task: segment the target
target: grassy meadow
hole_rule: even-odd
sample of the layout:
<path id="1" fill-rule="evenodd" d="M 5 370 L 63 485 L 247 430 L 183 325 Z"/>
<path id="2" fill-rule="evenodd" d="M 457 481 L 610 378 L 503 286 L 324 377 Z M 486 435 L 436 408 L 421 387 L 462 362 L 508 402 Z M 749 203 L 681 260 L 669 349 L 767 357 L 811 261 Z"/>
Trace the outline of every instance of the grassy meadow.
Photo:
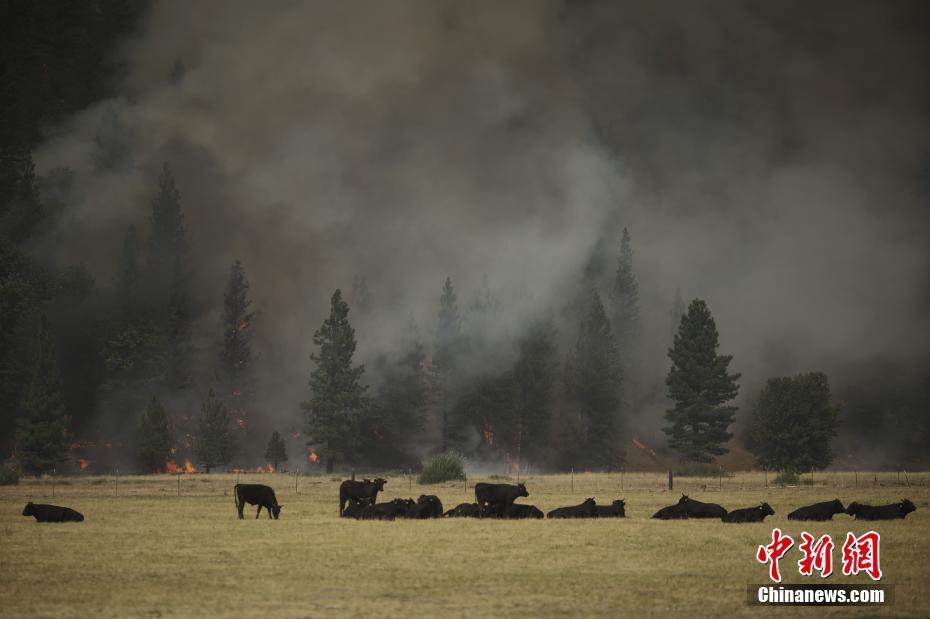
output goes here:
<path id="1" fill-rule="evenodd" d="M 246 507 L 246 520 L 238 521 L 232 492 L 236 474 L 126 477 L 114 477 L 71 477 L 52 480 L 24 480 L 17 486 L 0 487 L 0 617 L 168 617 L 497 616 L 683 616 L 930 616 L 930 473 L 909 475 L 858 473 L 858 487 L 853 474 L 818 474 L 813 487 L 765 488 L 762 474 L 746 473 L 723 479 L 677 478 L 674 493 L 666 491 L 664 474 L 627 473 L 621 483 L 619 475 L 592 474 L 529 476 L 529 502 L 547 510 L 592 496 L 603 502 L 626 497 L 628 518 L 595 521 L 509 521 L 454 519 L 385 522 L 338 519 L 338 477 L 243 473 L 241 481 L 273 485 L 283 509 L 280 521 L 254 518 L 254 508 Z M 798 539 L 801 531 L 833 535 L 835 572 L 827 583 L 871 583 L 867 576 L 842 577 L 839 548 L 848 530 L 859 534 L 873 528 L 882 534 L 883 583 L 895 585 L 895 604 L 884 607 L 763 608 L 746 605 L 746 585 L 767 583 L 767 567 L 754 561 L 757 544 L 768 543 L 773 525 Z M 904 521 L 857 523 L 844 514 L 827 523 L 790 523 L 784 516 L 796 506 L 835 498 L 885 504 L 907 496 L 919 509 Z M 732 509 L 768 501 L 777 513 L 763 524 L 730 525 L 708 520 L 656 521 L 649 518 L 658 508 L 676 501 L 682 492 Z M 446 508 L 473 500 L 472 484 L 487 478 L 469 479 L 467 491 L 461 482 L 421 487 L 401 475 L 390 479 L 382 499 L 437 493 Z M 85 514 L 86 521 L 78 524 L 38 524 L 20 514 L 27 500 L 71 506 Z M 797 573 L 797 542 L 780 564 L 786 583 L 818 583 Z"/>

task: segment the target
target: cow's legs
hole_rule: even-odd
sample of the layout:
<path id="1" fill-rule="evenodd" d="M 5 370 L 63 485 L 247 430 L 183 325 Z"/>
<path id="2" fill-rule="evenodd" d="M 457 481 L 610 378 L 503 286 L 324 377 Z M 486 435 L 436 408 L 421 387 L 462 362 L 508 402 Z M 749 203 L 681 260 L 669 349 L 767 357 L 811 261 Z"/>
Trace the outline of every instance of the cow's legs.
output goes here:
<path id="1" fill-rule="evenodd" d="M 262 507 L 260 503 L 258 506 L 256 517 L 257 520 L 259 518 Z"/>

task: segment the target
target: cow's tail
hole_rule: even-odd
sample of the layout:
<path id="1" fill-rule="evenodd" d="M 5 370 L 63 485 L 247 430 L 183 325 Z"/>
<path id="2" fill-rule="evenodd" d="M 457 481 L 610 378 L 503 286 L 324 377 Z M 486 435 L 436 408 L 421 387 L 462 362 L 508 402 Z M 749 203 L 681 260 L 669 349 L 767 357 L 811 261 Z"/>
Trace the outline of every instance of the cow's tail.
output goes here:
<path id="1" fill-rule="evenodd" d="M 239 484 L 234 485 L 234 502 L 238 513 L 239 509 Z"/>

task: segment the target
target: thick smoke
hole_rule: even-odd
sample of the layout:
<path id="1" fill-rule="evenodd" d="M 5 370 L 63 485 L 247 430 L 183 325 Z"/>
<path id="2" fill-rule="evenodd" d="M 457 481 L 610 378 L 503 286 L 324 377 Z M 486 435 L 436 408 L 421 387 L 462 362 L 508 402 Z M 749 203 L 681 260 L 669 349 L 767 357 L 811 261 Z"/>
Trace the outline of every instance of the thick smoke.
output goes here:
<path id="1" fill-rule="evenodd" d="M 434 332 L 441 284 L 450 275 L 465 306 L 485 275 L 502 309 L 485 327 L 487 341 L 505 341 L 533 313 L 564 308 L 596 243 L 615 251 L 623 225 L 632 231 L 645 332 L 643 364 L 661 369 L 670 339 L 669 312 L 675 290 L 707 300 L 721 332 L 721 351 L 733 354 L 745 401 L 769 375 L 820 369 L 840 374 L 850 364 L 874 358 L 911 358 L 927 348 L 927 231 L 928 99 L 925 3 L 804 3 L 556 2 L 157 2 L 123 52 L 128 69 L 119 97 L 84 111 L 53 135 L 36 156 L 40 172 L 63 166 L 76 170 L 72 208 L 43 248 L 54 261 L 84 263 L 101 283 L 112 279 L 125 225 L 146 230 L 157 171 L 167 159 L 177 174 L 191 247 L 198 315 L 194 331 L 204 376 L 215 358 L 224 280 L 232 259 L 243 260 L 258 315 L 254 336 L 270 414 L 291 420 L 305 395 L 313 333 L 325 315 L 333 288 L 349 292 L 354 276 L 364 276 L 375 297 L 374 314 L 358 320 L 362 360 L 389 348 L 412 315 L 428 344 Z"/>

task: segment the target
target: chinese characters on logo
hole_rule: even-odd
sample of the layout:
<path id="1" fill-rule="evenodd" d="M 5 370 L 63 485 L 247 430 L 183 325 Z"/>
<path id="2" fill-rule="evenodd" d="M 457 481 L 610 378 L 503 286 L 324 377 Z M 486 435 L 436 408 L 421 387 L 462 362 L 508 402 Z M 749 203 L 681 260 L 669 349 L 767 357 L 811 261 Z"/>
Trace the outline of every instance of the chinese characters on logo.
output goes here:
<path id="1" fill-rule="evenodd" d="M 880 535 L 874 531 L 870 531 L 858 537 L 849 531 L 842 547 L 842 574 L 849 576 L 864 572 L 873 580 L 878 581 L 882 576 L 880 564 Z M 800 575 L 811 576 L 816 570 L 823 579 L 833 574 L 833 555 L 834 543 L 830 535 L 823 535 L 818 539 L 806 532 L 801 532 L 802 541 L 798 548 L 803 557 L 797 562 Z M 776 527 L 772 532 L 772 540 L 770 544 L 758 546 L 756 558 L 760 563 L 769 564 L 770 579 L 775 582 L 781 582 L 779 562 L 794 544 L 794 538 L 784 534 Z"/>

